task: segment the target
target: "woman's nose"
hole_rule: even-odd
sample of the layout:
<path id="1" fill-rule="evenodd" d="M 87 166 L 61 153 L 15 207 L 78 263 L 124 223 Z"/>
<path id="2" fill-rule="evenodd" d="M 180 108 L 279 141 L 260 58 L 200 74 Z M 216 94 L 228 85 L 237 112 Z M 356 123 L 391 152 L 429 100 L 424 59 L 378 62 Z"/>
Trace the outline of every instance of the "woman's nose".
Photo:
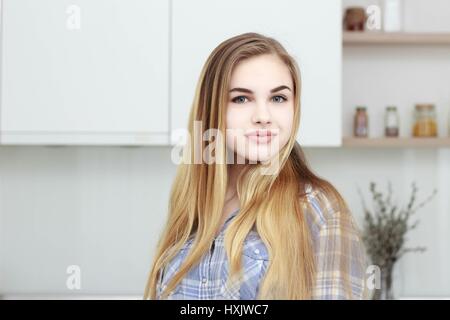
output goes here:
<path id="1" fill-rule="evenodd" d="M 257 103 L 253 114 L 253 118 L 252 120 L 254 123 L 269 124 L 271 123 L 271 116 L 270 112 L 269 107 L 266 103 L 260 102 L 262 103 Z"/>

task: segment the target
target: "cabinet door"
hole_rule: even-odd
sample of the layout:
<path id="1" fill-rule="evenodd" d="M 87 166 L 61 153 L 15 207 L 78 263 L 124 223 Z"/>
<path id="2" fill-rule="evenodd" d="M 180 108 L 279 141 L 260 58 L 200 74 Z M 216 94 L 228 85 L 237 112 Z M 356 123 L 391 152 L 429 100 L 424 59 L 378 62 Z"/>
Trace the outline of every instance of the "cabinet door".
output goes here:
<path id="1" fill-rule="evenodd" d="M 296 59 L 300 66 L 302 79 L 301 118 L 298 140 L 302 146 L 341 146 L 341 86 L 342 42 L 341 1 L 317 0 L 284 0 L 276 1 L 262 0 L 230 1 L 206 0 L 173 0 L 173 7 L 172 86 L 171 96 L 172 106 L 171 129 L 186 128 L 196 84 L 202 67 L 208 56 L 219 43 L 232 36 L 246 32 L 258 32 L 274 37 L 281 42 Z M 175 144 L 178 140 L 173 137 L 170 142 Z"/>
<path id="2" fill-rule="evenodd" d="M 164 0 L 13 0 L 3 0 L 2 43 L 2 69 L 0 137 L 2 144 L 113 144 L 167 144 L 169 135 L 168 79 L 169 65 L 169 2 Z"/>

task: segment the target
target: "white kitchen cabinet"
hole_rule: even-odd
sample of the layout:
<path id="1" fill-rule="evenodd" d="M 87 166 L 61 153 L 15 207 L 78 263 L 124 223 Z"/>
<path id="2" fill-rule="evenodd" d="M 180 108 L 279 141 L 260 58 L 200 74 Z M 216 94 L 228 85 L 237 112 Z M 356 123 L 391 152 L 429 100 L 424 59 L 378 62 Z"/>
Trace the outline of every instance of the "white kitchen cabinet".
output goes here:
<path id="1" fill-rule="evenodd" d="M 274 37 L 281 42 L 296 59 L 300 66 L 302 79 L 301 118 L 298 140 L 302 146 L 341 146 L 341 103 L 342 28 L 341 15 L 341 1 L 319 0 L 284 0 L 276 1 L 264 0 L 230 1 L 214 0 L 173 0 L 172 25 L 171 129 L 173 133 L 177 128 L 186 128 L 190 109 L 193 101 L 195 89 L 201 69 L 208 56 L 219 43 L 232 36 L 246 32 L 258 32 Z M 174 135 L 171 139 L 172 144 L 177 143 L 178 138 Z"/>
<path id="2" fill-rule="evenodd" d="M 0 144 L 77 144 L 140 145 L 167 144 L 169 136 L 169 2 L 164 0 L 38 0 L 2 0 L 2 34 L 0 134 Z"/>

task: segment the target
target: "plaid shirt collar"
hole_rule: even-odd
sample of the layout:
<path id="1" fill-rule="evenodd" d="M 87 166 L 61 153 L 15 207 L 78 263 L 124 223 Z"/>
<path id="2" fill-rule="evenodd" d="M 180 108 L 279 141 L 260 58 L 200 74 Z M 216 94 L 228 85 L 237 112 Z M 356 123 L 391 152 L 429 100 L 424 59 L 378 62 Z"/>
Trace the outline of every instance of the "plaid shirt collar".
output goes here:
<path id="1" fill-rule="evenodd" d="M 235 210 L 227 217 L 227 218 L 224 223 L 221 229 L 221 232 L 220 233 L 224 232 L 224 231 L 233 218 L 239 213 L 239 208 Z"/>

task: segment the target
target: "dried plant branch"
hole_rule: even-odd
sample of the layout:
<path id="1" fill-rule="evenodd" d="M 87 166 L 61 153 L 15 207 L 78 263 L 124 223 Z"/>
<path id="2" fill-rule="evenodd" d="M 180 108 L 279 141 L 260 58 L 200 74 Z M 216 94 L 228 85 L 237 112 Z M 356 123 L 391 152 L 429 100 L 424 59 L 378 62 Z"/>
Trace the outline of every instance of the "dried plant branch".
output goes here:
<path id="1" fill-rule="evenodd" d="M 392 269 L 394 263 L 400 259 L 405 253 L 412 252 L 423 252 L 427 249 L 425 247 L 409 248 L 405 247 L 406 235 L 409 231 L 415 229 L 419 223 L 418 219 L 410 225 L 411 216 L 415 214 L 418 210 L 424 207 L 426 203 L 430 202 L 437 193 L 437 189 L 422 202 L 415 206 L 417 198 L 418 188 L 415 182 L 411 183 L 412 192 L 406 207 L 400 207 L 392 201 L 393 192 L 391 183 L 389 180 L 387 194 L 385 198 L 383 193 L 378 191 L 375 182 L 370 182 L 369 189 L 372 196 L 373 210 L 368 209 L 360 188 L 358 186 L 358 192 L 361 198 L 364 212 L 364 224 L 363 239 L 372 262 L 382 268 Z"/>

